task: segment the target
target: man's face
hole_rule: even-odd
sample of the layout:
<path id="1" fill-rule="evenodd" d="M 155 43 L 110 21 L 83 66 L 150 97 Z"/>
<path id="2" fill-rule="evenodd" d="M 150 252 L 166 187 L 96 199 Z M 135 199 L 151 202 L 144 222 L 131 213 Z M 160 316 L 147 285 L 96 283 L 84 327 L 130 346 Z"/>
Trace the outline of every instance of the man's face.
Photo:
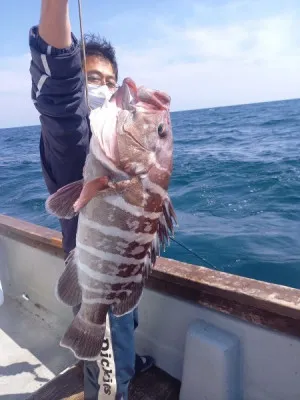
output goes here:
<path id="1" fill-rule="evenodd" d="M 91 84 L 100 86 L 107 85 L 110 91 L 114 92 L 116 89 L 116 78 L 113 69 L 112 64 L 107 60 L 97 56 L 88 56 L 86 60 L 86 66 L 88 83 Z"/>

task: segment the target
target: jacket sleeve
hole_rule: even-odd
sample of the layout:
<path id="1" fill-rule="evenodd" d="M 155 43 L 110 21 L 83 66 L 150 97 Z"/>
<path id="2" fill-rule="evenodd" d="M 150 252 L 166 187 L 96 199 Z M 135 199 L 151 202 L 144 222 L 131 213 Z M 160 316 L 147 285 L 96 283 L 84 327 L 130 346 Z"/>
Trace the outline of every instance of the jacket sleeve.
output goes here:
<path id="1" fill-rule="evenodd" d="M 53 185 L 57 188 L 71 182 L 82 178 L 82 172 L 86 156 L 88 151 L 90 131 L 88 117 L 88 108 L 86 104 L 80 50 L 80 45 L 73 34 L 72 39 L 72 45 L 65 49 L 57 49 L 47 44 L 38 34 L 38 27 L 34 26 L 30 31 L 29 41 L 31 56 L 30 72 L 32 81 L 32 91 L 31 96 L 35 106 L 40 114 L 40 118 L 42 133 L 42 147 L 41 152 L 43 167 L 52 180 Z"/>

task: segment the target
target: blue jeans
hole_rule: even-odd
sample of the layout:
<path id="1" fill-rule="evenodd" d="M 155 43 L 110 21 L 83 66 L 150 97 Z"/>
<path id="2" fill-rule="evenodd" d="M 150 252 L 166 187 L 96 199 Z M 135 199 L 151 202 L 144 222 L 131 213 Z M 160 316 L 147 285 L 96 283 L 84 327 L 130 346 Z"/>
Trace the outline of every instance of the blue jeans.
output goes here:
<path id="1" fill-rule="evenodd" d="M 110 329 L 108 329 L 103 345 L 100 359 L 96 361 L 84 361 L 84 395 L 85 400 L 98 400 L 98 397 L 109 400 L 128 400 L 128 390 L 129 384 L 135 373 L 135 350 L 134 331 L 138 325 L 138 312 L 136 308 L 134 311 L 121 317 L 116 317 L 109 312 Z M 74 313 L 78 312 L 80 306 L 74 308 Z"/>

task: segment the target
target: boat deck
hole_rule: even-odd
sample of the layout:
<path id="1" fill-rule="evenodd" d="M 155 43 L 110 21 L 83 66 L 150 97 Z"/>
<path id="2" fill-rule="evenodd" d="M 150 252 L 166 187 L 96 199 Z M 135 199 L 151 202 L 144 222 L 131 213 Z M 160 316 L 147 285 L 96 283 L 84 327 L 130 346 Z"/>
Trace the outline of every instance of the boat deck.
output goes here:
<path id="1" fill-rule="evenodd" d="M 46 318 L 47 314 L 45 311 L 25 300 L 14 300 L 6 296 L 4 304 L 0 308 L 0 400 L 83 400 L 82 390 L 83 386 L 82 364 L 77 362 L 69 351 L 59 346 L 59 335 L 54 323 Z M 178 399 L 180 383 L 159 369 L 154 367 L 146 373 L 135 378 L 130 388 L 129 400 L 174 400 Z"/>

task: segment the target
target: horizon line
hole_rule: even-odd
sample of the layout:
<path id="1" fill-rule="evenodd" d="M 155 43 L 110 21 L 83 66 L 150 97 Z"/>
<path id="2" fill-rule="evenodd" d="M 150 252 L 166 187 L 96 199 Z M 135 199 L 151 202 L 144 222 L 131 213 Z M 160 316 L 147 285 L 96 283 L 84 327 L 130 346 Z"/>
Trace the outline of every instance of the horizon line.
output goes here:
<path id="1" fill-rule="evenodd" d="M 300 96 L 295 98 L 289 98 L 274 100 L 259 101 L 255 102 L 243 103 L 226 105 L 216 106 L 210 106 L 198 108 L 187 109 L 172 111 L 170 112 L 171 114 L 187 112 L 205 110 L 224 108 L 237 107 L 262 104 L 271 103 L 281 102 L 286 101 L 291 101 L 300 100 Z M 31 125 L 18 125 L 14 126 L 0 127 L 0 130 L 8 129 L 25 128 L 37 127 L 42 126 L 39 124 L 35 124 Z"/>

